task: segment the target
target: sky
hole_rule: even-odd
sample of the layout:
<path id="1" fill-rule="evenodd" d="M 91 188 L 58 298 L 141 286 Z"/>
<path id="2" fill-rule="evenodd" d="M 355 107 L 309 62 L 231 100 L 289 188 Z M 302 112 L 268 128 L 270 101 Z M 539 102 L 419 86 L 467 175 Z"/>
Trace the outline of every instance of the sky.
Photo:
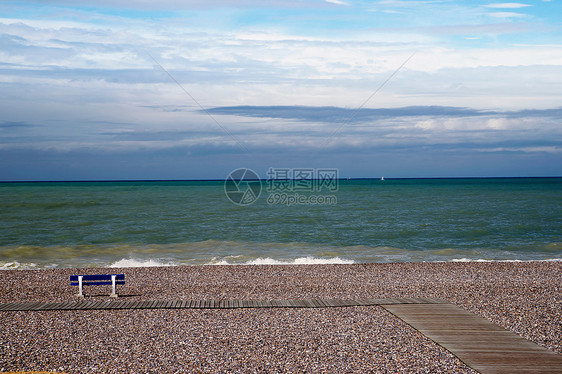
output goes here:
<path id="1" fill-rule="evenodd" d="M 562 176 L 562 6 L 560 0 L 512 2 L 465 0 L 299 0 L 182 0 L 94 0 L 4 1 L 0 2 L 0 181 L 58 180 L 223 179 L 234 169 L 249 168 L 264 178 L 269 168 L 338 168 L 340 177 L 479 177 Z"/>

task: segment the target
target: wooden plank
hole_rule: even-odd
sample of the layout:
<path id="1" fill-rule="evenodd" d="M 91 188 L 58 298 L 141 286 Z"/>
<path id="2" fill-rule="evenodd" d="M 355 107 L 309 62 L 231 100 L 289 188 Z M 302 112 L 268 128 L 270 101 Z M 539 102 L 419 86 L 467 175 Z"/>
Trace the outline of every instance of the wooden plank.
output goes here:
<path id="1" fill-rule="evenodd" d="M 297 308 L 341 307 L 379 305 L 397 305 L 401 304 L 408 305 L 451 305 L 443 304 L 444 300 L 425 298 L 372 299 L 366 298 L 360 298 L 355 300 L 325 299 L 312 298 L 308 299 L 268 300 L 242 300 L 238 299 L 228 300 L 178 300 L 126 301 L 120 300 L 98 301 L 85 300 L 47 303 L 43 302 L 13 302 L 0 304 L 0 311 L 23 311 L 56 310 L 127 309 L 172 309 L 187 308 L 210 309 L 243 308 L 271 308 L 288 307 Z"/>
<path id="2" fill-rule="evenodd" d="M 137 306 L 138 306 L 140 302 L 138 301 L 132 301 L 131 304 L 130 309 L 138 309 Z"/>
<path id="3" fill-rule="evenodd" d="M 12 307 L 13 307 L 15 303 L 13 302 L 9 302 L 11 303 L 7 303 L 3 304 L 2 308 L 0 310 L 3 311 L 12 311 Z M 42 304 L 41 305 L 42 307 Z"/>
<path id="4" fill-rule="evenodd" d="M 373 300 L 371 299 L 366 298 L 362 298 L 357 300 L 358 304 L 364 306 L 372 306 L 373 304 Z"/>
<path id="5" fill-rule="evenodd" d="M 24 307 L 25 307 L 26 303 L 22 302 L 15 302 L 17 303 L 12 303 L 11 307 L 10 305 L 10 310 L 13 311 L 19 311 L 26 310 L 21 308 Z"/>
<path id="6" fill-rule="evenodd" d="M 504 329 L 491 322 L 451 304 L 439 304 L 418 304 L 384 305 L 383 308 L 400 318 L 429 338 L 450 351 L 469 366 L 483 374 L 510 373 L 547 373 L 562 372 L 562 355 L 558 354 L 525 339 L 510 331 Z"/>
<path id="7" fill-rule="evenodd" d="M 139 301 L 136 305 L 136 309 L 146 309 L 146 307 L 148 303 L 148 301 Z"/>
<path id="8" fill-rule="evenodd" d="M 316 299 L 307 299 L 308 303 L 310 306 L 310 308 L 319 308 L 320 306 L 316 301 Z"/>
<path id="9" fill-rule="evenodd" d="M 99 301 L 88 301 L 78 302 L 74 304 L 74 310 L 88 310 L 92 309 L 94 310 L 105 309 L 105 301 L 101 301 L 97 300 Z"/>
<path id="10" fill-rule="evenodd" d="M 137 301 L 135 304 L 134 309 L 144 309 L 145 301 Z"/>
<path id="11" fill-rule="evenodd" d="M 72 302 L 64 302 L 60 303 L 57 309 L 60 310 L 76 310 L 77 305 L 78 307 L 80 306 L 76 304 L 78 303 Z"/>
<path id="12" fill-rule="evenodd" d="M 44 311 L 49 310 L 53 310 L 54 306 L 56 309 L 56 305 L 59 303 L 55 303 L 51 302 L 52 303 L 45 303 L 37 310 Z"/>
<path id="13" fill-rule="evenodd" d="M 121 302 L 113 300 L 110 300 L 108 306 L 104 307 L 107 309 L 119 309 L 121 306 Z"/>
<path id="14" fill-rule="evenodd" d="M 364 306 L 370 306 L 377 305 L 379 304 L 375 301 L 377 300 L 366 298 L 362 298 L 364 299 L 359 299 L 359 302 Z"/>
<path id="15" fill-rule="evenodd" d="M 120 304 L 120 309 L 131 309 L 131 308 L 134 303 L 135 302 L 129 301 L 121 301 Z"/>
<path id="16" fill-rule="evenodd" d="M 19 307 L 20 307 L 22 303 L 20 302 L 13 302 L 8 304 L 8 308 L 5 310 L 14 311 L 19 311 Z"/>
<path id="17" fill-rule="evenodd" d="M 29 303 L 28 308 L 28 310 L 36 310 L 36 308 L 40 307 L 42 304 L 42 302 L 31 302 L 33 303 Z"/>
<path id="18" fill-rule="evenodd" d="M 309 308 L 315 308 L 317 307 L 316 304 L 315 304 L 313 299 L 306 299 L 304 300 L 303 300 L 305 304 Z"/>
<path id="19" fill-rule="evenodd" d="M 391 304 L 393 303 L 389 300 L 391 299 L 383 298 L 378 298 L 376 299 L 369 299 L 371 305 L 378 305 Z"/>
<path id="20" fill-rule="evenodd" d="M 295 299 L 297 300 L 293 300 L 294 307 L 300 308 L 307 307 L 307 306 L 304 301 L 305 300 L 299 299 Z"/>
<path id="21" fill-rule="evenodd" d="M 117 301 L 118 300 L 114 301 L 112 305 L 114 309 L 127 309 L 128 303 L 129 302 Z"/>

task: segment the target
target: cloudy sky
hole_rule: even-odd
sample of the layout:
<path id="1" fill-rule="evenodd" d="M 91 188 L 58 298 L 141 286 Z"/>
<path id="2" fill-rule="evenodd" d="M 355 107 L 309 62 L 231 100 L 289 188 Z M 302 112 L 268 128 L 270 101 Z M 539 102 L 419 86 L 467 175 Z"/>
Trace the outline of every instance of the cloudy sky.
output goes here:
<path id="1" fill-rule="evenodd" d="M 234 168 L 249 167 L 264 177 L 268 168 L 338 168 L 342 177 L 562 176 L 562 9 L 561 0 L 513 2 L 466 0 L 378 0 L 233 0 L 94 0 L 2 1 L 0 5 L 0 180 L 180 179 L 225 178 Z"/>

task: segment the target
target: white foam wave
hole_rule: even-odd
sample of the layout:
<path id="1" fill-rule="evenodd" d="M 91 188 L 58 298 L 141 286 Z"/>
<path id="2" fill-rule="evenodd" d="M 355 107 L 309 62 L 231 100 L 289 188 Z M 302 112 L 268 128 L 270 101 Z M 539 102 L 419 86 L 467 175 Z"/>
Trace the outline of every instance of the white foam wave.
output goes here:
<path id="1" fill-rule="evenodd" d="M 151 259 L 146 260 L 132 259 L 122 259 L 115 262 L 108 266 L 111 268 L 119 268 L 142 267 L 154 267 L 173 266 L 176 264 L 169 262 L 166 263 Z"/>
<path id="2" fill-rule="evenodd" d="M 3 270 L 27 270 L 38 269 L 37 264 L 33 263 L 22 263 L 15 261 L 13 262 L 0 262 L 0 271 Z"/>
<path id="3" fill-rule="evenodd" d="M 279 260 L 268 257 L 264 258 L 258 258 L 250 260 L 243 262 L 229 262 L 228 260 L 224 259 L 217 261 L 213 261 L 207 264 L 216 265 L 306 265 L 329 264 L 351 264 L 356 263 L 352 260 L 343 259 L 339 257 L 327 258 L 328 259 L 321 258 L 317 258 L 310 256 L 305 257 L 301 257 L 291 260 Z"/>

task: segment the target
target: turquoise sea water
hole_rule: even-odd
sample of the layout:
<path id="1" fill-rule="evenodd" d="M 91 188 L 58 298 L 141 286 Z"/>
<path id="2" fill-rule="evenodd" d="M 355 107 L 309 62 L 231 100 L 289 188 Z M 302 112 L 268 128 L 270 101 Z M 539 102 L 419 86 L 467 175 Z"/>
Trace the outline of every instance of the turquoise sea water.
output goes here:
<path id="1" fill-rule="evenodd" d="M 476 260 L 562 260 L 562 178 L 517 178 L 513 179 L 426 179 L 376 180 L 340 180 L 337 191 L 316 191 L 322 199 L 314 204 L 291 204 L 269 195 L 265 188 L 255 202 L 246 206 L 235 205 L 226 197 L 224 181 L 119 182 L 0 183 L 0 269 L 112 266 L 289 263 L 341 263 Z"/>

